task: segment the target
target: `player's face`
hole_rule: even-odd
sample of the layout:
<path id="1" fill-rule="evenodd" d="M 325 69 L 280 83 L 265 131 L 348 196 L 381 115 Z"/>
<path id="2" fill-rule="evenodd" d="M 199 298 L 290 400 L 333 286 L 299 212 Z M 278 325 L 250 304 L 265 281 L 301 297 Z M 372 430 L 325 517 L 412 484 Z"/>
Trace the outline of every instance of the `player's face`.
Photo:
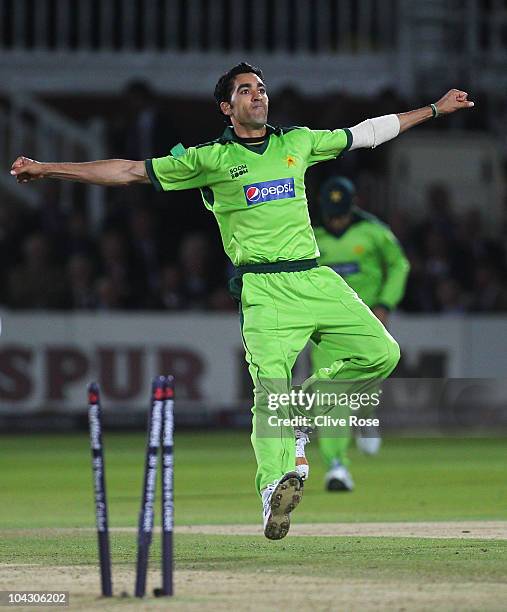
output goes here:
<path id="1" fill-rule="evenodd" d="M 235 78 L 233 91 L 231 97 L 231 104 L 223 103 L 223 111 L 230 116 L 232 121 L 247 126 L 255 128 L 260 128 L 264 126 L 267 121 L 269 100 L 267 95 L 265 86 L 261 79 L 255 74 L 251 73 L 237 75 Z"/>
<path id="2" fill-rule="evenodd" d="M 350 213 L 346 213 L 343 215 L 337 215 L 330 217 L 325 217 L 324 220 L 325 226 L 333 232 L 339 232 L 346 228 L 350 223 L 352 219 L 352 215 Z"/>

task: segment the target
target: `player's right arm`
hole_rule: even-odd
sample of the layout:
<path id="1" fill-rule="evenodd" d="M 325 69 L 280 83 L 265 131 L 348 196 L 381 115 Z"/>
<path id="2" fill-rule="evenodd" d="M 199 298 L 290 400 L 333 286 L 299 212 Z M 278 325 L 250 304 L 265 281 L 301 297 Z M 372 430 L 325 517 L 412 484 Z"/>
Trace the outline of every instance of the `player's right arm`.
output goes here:
<path id="1" fill-rule="evenodd" d="M 16 159 L 11 168 L 11 175 L 15 176 L 18 183 L 27 183 L 31 181 L 48 178 L 72 181 L 107 186 L 123 186 L 138 183 L 149 183 L 150 179 L 147 174 L 144 161 L 136 161 L 117 159 L 104 160 L 78 163 L 43 163 L 21 156 Z"/>
<path id="2" fill-rule="evenodd" d="M 168 191 L 207 187 L 210 180 L 209 172 L 216 162 L 212 146 L 190 147 L 186 149 L 180 144 L 172 148 L 170 154 L 161 158 L 147 159 L 145 163 L 146 171 L 150 181 L 157 191 Z"/>

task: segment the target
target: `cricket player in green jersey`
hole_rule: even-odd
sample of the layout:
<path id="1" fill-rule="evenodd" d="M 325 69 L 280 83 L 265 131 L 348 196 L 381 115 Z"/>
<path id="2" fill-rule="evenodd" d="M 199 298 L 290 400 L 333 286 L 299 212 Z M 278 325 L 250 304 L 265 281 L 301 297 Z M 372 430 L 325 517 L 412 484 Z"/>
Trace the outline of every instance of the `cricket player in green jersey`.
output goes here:
<path id="1" fill-rule="evenodd" d="M 257 462 L 256 487 L 262 498 L 264 533 L 270 539 L 281 539 L 289 531 L 290 515 L 301 499 L 304 481 L 295 470 L 296 447 L 293 427 L 288 424 L 286 398 L 279 396 L 279 410 L 274 412 L 272 389 L 288 391 L 291 385 L 291 371 L 297 355 L 311 338 L 333 357 L 333 366 L 317 371 L 305 384 L 310 390 L 316 381 L 381 379 L 389 375 L 399 359 L 399 347 L 379 321 L 341 278 L 330 267 L 317 265 L 318 248 L 310 222 L 305 193 L 304 176 L 307 168 L 319 162 L 334 159 L 350 149 L 374 147 L 431 118 L 473 106 L 463 91 L 452 89 L 435 104 L 405 113 L 368 119 L 349 129 L 313 130 L 306 127 L 281 128 L 268 125 L 268 97 L 262 70 L 241 62 L 220 78 L 215 89 L 215 100 L 228 125 L 222 136 L 211 142 L 192 147 L 174 146 L 166 157 L 141 161 L 115 159 L 81 163 L 40 163 L 25 157 L 16 158 L 10 171 L 20 183 L 47 177 L 109 186 L 150 183 L 158 190 L 200 189 L 205 206 L 216 218 L 226 253 L 238 269 L 234 289 L 241 303 L 241 330 L 250 372 L 254 383 L 254 397 L 252 441 Z M 231 491 L 244 485 L 231 483 Z"/>
<path id="2" fill-rule="evenodd" d="M 321 186 L 319 200 L 322 225 L 314 229 L 320 253 L 319 264 L 329 266 L 344 279 L 383 324 L 387 324 L 388 313 L 395 308 L 403 296 L 409 269 L 409 263 L 398 241 L 389 228 L 375 217 L 360 209 L 356 203 L 357 199 L 354 184 L 346 177 L 331 177 Z M 328 469 L 325 479 L 326 489 L 332 491 L 351 491 L 354 485 L 349 469 L 350 462 L 347 453 L 350 440 L 350 427 L 344 426 L 329 436 L 323 427 L 323 435 L 319 436 L 319 449 Z M 380 438 L 374 428 L 369 428 L 358 439 L 358 448 L 370 454 L 376 454 L 380 445 Z M 332 364 L 334 359 L 315 344 L 312 348 L 312 370 L 317 371 Z"/>

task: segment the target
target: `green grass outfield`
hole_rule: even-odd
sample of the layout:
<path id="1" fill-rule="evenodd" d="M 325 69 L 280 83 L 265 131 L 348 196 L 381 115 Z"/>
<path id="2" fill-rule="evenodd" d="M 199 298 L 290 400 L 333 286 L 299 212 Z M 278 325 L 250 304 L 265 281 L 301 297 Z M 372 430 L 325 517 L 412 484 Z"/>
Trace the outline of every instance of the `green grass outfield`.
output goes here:
<path id="1" fill-rule="evenodd" d="M 378 457 L 365 457 L 352 450 L 352 470 L 356 485 L 354 493 L 330 494 L 322 490 L 324 472 L 315 444 L 309 446 L 311 477 L 305 488 L 305 499 L 297 511 L 297 522 L 389 521 L 491 519 L 505 519 L 507 504 L 507 441 L 502 438 L 480 439 L 387 439 Z M 86 435 L 1 436 L 1 477 L 3 502 L 0 506 L 0 524 L 2 528 L 79 527 L 94 525 L 89 443 Z M 247 432 L 239 431 L 224 433 L 177 433 L 175 450 L 175 490 L 176 524 L 198 524 L 256 523 L 260 521 L 260 502 L 254 490 L 255 461 Z M 144 462 L 145 437 L 140 434 L 114 434 L 105 435 L 105 460 L 111 526 L 135 526 L 139 508 Z"/>
<path id="2" fill-rule="evenodd" d="M 324 596 L 341 597 L 352 610 L 361 597 L 350 587 L 360 580 L 362 591 L 370 584 L 394 585 L 376 604 L 375 609 L 397 609 L 392 602 L 405 601 L 419 589 L 422 598 L 406 609 L 500 609 L 507 592 L 502 590 L 507 572 L 507 540 L 407 538 L 403 537 L 288 537 L 280 542 L 268 542 L 261 536 L 231 535 L 177 534 L 175 564 L 182 581 L 178 603 L 181 609 L 197 609 L 211 601 L 215 610 L 222 606 L 249 609 L 248 603 L 235 600 L 238 591 L 231 587 L 229 595 L 220 588 L 199 594 L 192 577 L 199 575 L 204 585 L 208 576 L 218 583 L 256 577 L 298 577 L 304 562 L 304 578 L 316 585 L 315 593 L 305 603 L 317 609 L 333 609 Z M 480 439 L 387 439 L 378 457 L 364 457 L 352 450 L 352 469 L 357 488 L 353 493 L 329 494 L 322 490 L 323 469 L 314 445 L 310 446 L 311 477 L 305 488 L 304 500 L 294 515 L 294 523 L 309 523 L 506 520 L 507 499 L 506 441 L 502 438 Z M 19 586 L 13 573 L 5 574 L 6 568 L 32 564 L 43 568 L 81 566 L 95 572 L 97 554 L 94 530 L 94 519 L 89 444 L 86 434 L 1 436 L 0 583 Z M 247 432 L 177 432 L 175 443 L 175 516 L 177 525 L 214 525 L 257 524 L 261 533 L 259 500 L 253 490 L 254 460 Z M 145 435 L 105 433 L 105 445 L 110 527 L 135 527 L 139 509 L 144 457 Z M 131 568 L 135 555 L 135 531 L 120 531 L 112 534 L 114 569 Z M 94 606 L 80 586 L 76 599 L 88 610 Z M 154 537 L 153 560 L 159 558 L 159 539 Z M 47 589 L 57 579 L 49 573 Z"/>

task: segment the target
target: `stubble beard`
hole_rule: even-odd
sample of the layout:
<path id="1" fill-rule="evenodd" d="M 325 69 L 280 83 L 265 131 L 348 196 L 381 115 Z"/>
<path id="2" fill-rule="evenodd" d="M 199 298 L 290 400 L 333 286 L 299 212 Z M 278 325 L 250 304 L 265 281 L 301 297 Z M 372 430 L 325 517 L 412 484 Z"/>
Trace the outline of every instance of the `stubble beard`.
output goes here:
<path id="1" fill-rule="evenodd" d="M 245 112 L 243 117 L 234 117 L 234 121 L 231 117 L 231 123 L 236 123 L 248 129 L 253 130 L 258 130 L 263 128 L 267 125 L 267 120 L 268 112 L 266 108 L 262 108 L 263 112 L 258 114 L 250 110 Z"/>
<path id="2" fill-rule="evenodd" d="M 249 118 L 250 119 L 249 123 L 252 128 L 256 129 L 260 129 L 264 127 L 267 123 L 267 117 L 268 113 L 263 108 L 262 118 L 261 118 L 257 115 L 251 114 Z"/>

